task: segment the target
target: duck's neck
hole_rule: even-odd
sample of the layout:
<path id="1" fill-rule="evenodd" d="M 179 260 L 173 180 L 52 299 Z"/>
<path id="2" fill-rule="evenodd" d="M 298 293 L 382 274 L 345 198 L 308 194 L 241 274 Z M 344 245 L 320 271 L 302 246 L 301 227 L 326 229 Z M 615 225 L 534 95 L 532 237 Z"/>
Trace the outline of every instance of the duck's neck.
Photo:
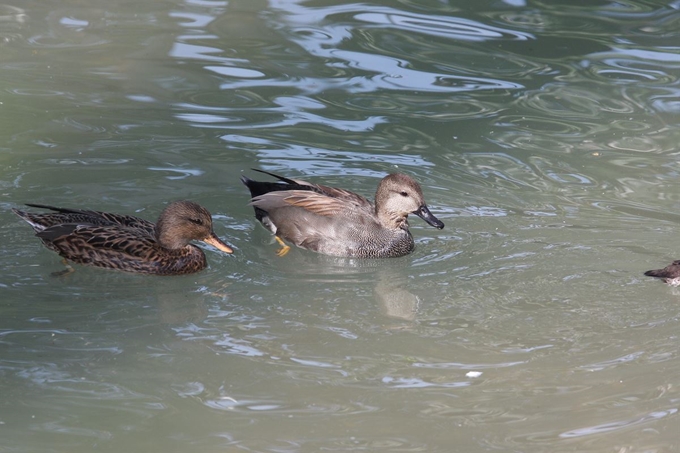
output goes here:
<path id="1" fill-rule="evenodd" d="M 407 215 L 392 212 L 380 211 L 376 209 L 376 215 L 383 226 L 387 228 L 394 229 L 399 229 L 399 228 L 408 230 L 409 224 L 408 226 Z"/>
<path id="2" fill-rule="evenodd" d="M 155 237 L 157 244 L 166 249 L 175 250 L 180 249 L 188 245 L 188 241 L 186 239 L 182 238 L 175 234 L 170 234 L 167 228 L 162 228 L 163 222 L 159 221 L 156 225 L 155 230 Z"/>

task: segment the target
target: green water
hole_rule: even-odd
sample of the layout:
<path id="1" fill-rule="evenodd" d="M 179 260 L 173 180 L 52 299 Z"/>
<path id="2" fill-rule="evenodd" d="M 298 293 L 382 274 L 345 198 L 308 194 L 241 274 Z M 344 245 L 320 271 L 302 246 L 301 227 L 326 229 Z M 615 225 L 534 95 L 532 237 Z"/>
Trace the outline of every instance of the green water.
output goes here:
<path id="1" fill-rule="evenodd" d="M 212 0 L 121 2 L 55 0 L 0 5 L 0 261 L 0 452 L 243 452 L 678 452 L 680 293 L 641 273 L 679 259 L 680 143 L 680 6 L 679 2 L 386 1 L 377 2 Z M 349 189 L 371 197 L 381 176 L 399 170 L 420 181 L 429 207 L 447 226 L 438 231 L 414 216 L 410 221 L 417 250 L 404 258 L 366 261 L 329 258 L 296 248 L 281 258 L 270 234 L 255 220 L 239 176 L 253 167 Z M 216 233 L 236 249 L 231 256 L 206 247 L 209 269 L 194 275 L 169 278 L 140 276 L 82 267 L 64 278 L 50 275 L 64 266 L 9 209 L 30 202 L 110 211 L 155 219 L 169 200 L 192 199 L 212 211 Z"/>

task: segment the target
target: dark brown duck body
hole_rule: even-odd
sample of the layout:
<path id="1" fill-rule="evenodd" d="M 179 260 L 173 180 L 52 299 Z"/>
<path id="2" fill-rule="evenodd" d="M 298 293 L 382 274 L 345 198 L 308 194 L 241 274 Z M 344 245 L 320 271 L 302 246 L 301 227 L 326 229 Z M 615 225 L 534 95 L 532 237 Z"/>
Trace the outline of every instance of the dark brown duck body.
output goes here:
<path id="1" fill-rule="evenodd" d="M 27 205 L 52 210 L 48 213 L 33 213 L 12 209 L 16 214 L 30 224 L 46 247 L 56 252 L 64 258 L 75 263 L 130 272 L 160 275 L 176 275 L 192 273 L 203 269 L 208 265 L 202 249 L 188 243 L 192 240 L 199 240 L 210 244 L 227 253 L 232 253 L 232 249 L 221 241 L 212 230 L 212 220 L 209 212 L 198 204 L 188 201 L 180 201 L 169 204 L 161 214 L 156 224 L 136 217 L 89 210 L 68 209 L 32 204 Z"/>
<path id="2" fill-rule="evenodd" d="M 260 170 L 256 170 L 277 178 L 279 182 L 259 182 L 243 176 L 242 181 L 250 190 L 252 198 L 251 202 L 258 220 L 278 237 L 289 241 L 300 247 L 333 256 L 367 258 L 381 258 L 402 256 L 414 251 L 414 241 L 409 229 L 407 218 L 409 214 L 415 214 L 440 230 L 445 225 L 428 210 L 420 187 L 415 180 L 404 174 L 391 174 L 381 180 L 376 193 L 375 204 L 362 196 L 347 190 L 286 178 Z"/>
<path id="3" fill-rule="evenodd" d="M 662 269 L 650 270 L 645 272 L 644 275 L 662 279 L 668 284 L 672 286 L 680 286 L 680 260 L 676 260 L 669 265 Z"/>

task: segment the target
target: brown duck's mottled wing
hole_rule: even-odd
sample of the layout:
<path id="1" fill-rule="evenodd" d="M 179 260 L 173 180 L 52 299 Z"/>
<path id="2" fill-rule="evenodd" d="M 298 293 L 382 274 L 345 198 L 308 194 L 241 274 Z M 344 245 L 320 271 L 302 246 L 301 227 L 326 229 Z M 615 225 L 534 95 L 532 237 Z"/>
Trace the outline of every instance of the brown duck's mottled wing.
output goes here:
<path id="1" fill-rule="evenodd" d="M 13 209 L 13 212 L 30 224 L 36 231 L 40 231 L 46 228 L 62 224 L 71 223 L 75 224 L 82 223 L 92 224 L 96 222 L 102 222 L 95 217 L 83 212 L 67 212 L 37 213 L 22 211 L 17 209 Z M 40 205 L 28 205 L 41 207 Z"/>
<path id="2" fill-rule="evenodd" d="M 27 204 L 27 206 L 48 209 L 55 212 L 51 213 L 34 213 L 20 212 L 22 217 L 30 223 L 46 228 L 62 224 L 70 224 L 107 226 L 112 226 L 117 225 L 136 229 L 152 237 L 154 236 L 154 223 L 134 216 L 123 215 L 89 210 L 71 209 L 38 204 Z"/>
<path id="3" fill-rule="evenodd" d="M 139 235 L 134 229 L 128 229 L 115 226 L 100 226 L 69 224 L 64 224 L 45 229 L 37 234 L 47 247 L 57 252 L 63 257 L 76 263 L 140 273 L 161 274 L 176 274 L 194 272 L 205 267 L 205 257 L 200 250 L 192 246 L 177 250 L 160 249 L 153 238 Z"/>
<path id="4" fill-rule="evenodd" d="M 62 224 L 47 228 L 36 235 L 42 240 L 54 244 L 63 252 L 75 255 L 80 253 L 79 249 L 100 250 L 109 250 L 114 252 L 141 258 L 148 258 L 149 254 L 156 246 L 155 240 L 144 236 L 140 236 L 133 231 L 115 226 L 107 226 L 72 224 Z"/>
<path id="5" fill-rule="evenodd" d="M 119 225 L 127 228 L 131 228 L 144 233 L 151 237 L 155 237 L 155 224 L 150 221 L 133 216 L 116 214 L 104 212 L 97 212 L 100 216 L 110 222 L 109 225 Z"/>

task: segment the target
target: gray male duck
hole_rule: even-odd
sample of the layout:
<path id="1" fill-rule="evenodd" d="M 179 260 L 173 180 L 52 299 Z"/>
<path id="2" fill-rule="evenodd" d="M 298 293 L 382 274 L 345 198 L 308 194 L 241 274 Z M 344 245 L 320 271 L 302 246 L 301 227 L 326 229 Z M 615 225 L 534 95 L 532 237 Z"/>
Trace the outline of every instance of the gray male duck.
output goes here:
<path id="1" fill-rule="evenodd" d="M 266 171 L 253 169 L 279 179 L 277 182 L 259 182 L 242 175 L 241 180 L 250 190 L 252 198 L 250 204 L 254 207 L 256 218 L 275 235 L 276 239 L 283 247 L 277 254 L 282 257 L 291 249 L 282 240 L 287 240 L 299 247 L 328 255 L 342 257 L 374 258 L 399 257 L 413 252 L 415 245 L 407 220 L 408 214 L 415 214 L 432 226 L 442 230 L 445 225 L 432 214 L 425 203 L 421 187 L 414 179 L 404 174 L 396 173 L 384 177 L 378 185 L 374 204 L 364 197 L 350 191 L 283 177 Z"/>

